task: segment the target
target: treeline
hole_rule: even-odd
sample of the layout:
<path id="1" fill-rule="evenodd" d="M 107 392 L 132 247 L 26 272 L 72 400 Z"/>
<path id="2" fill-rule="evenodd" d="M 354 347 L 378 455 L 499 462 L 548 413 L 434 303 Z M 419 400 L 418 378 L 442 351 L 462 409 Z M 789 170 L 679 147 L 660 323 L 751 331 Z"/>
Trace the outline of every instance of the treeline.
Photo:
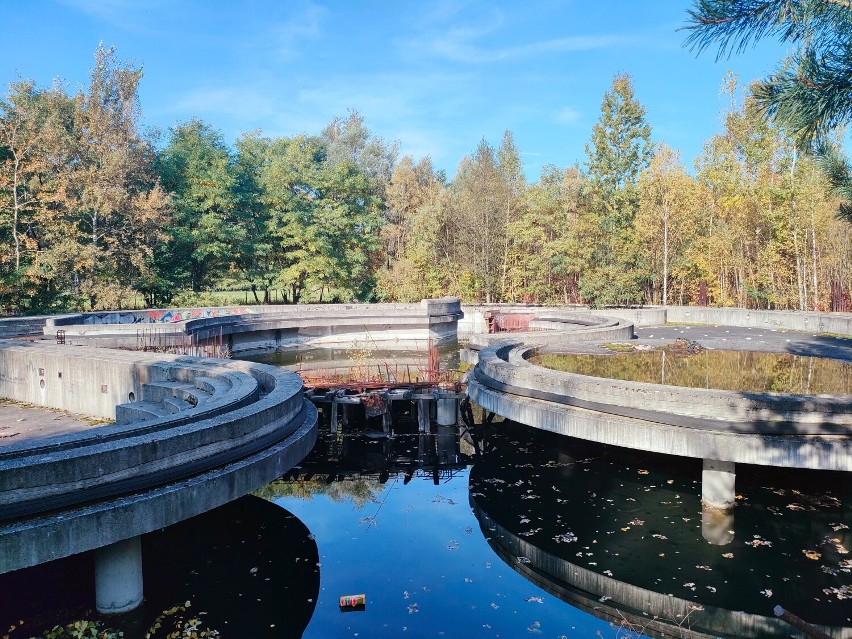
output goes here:
<path id="1" fill-rule="evenodd" d="M 12 83 L 0 111 L 0 305 L 5 313 L 128 307 L 139 300 L 150 306 L 215 302 L 210 290 L 249 290 L 249 301 L 408 301 L 454 293 L 467 301 L 612 304 L 698 303 L 766 308 L 825 309 L 850 283 L 849 225 L 836 219 L 837 204 L 813 159 L 798 153 L 788 136 L 759 117 L 748 96 L 740 100 L 734 79 L 727 80 L 732 105 L 723 116 L 724 131 L 707 142 L 691 175 L 673 149 L 651 142 L 651 128 L 627 75 L 616 76 L 605 96 L 581 166 L 545 168 L 536 183 L 525 182 L 519 152 L 509 131 L 496 149 L 483 139 L 450 181 L 426 159 L 398 158 L 397 147 L 371 134 L 358 112 L 334 120 L 318 134 L 274 139 L 252 131 L 229 145 L 211 125 L 195 119 L 172 128 L 164 141 L 142 131 L 137 90 L 142 71 L 117 60 L 112 49 L 98 49 L 88 88 L 70 95 L 60 83 L 44 89 L 25 79 Z"/>

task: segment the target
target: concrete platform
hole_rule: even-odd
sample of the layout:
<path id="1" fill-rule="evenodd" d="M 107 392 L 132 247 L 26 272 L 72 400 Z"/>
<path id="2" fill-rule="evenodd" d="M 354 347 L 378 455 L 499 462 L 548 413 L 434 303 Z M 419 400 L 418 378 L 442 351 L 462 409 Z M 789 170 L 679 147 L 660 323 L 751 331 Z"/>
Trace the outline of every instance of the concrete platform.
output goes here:
<path id="1" fill-rule="evenodd" d="M 110 421 L 90 418 L 56 409 L 48 409 L 4 399 L 0 399 L 0 450 L 8 446 L 25 442 L 35 442 L 52 437 L 83 432 L 110 423 Z"/>

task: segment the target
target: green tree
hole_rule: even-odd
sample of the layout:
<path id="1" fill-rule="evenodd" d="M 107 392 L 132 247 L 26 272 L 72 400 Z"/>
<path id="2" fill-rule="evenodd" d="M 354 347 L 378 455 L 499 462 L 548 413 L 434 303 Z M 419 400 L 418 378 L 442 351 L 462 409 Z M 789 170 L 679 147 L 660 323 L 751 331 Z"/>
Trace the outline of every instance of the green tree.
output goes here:
<path id="1" fill-rule="evenodd" d="M 504 248 L 501 268 L 502 272 L 500 290 L 500 298 L 503 302 L 514 298 L 509 294 L 508 281 L 509 260 L 511 240 L 508 230 L 518 216 L 520 205 L 520 201 L 525 185 L 519 151 L 515 145 L 512 132 L 508 130 L 504 132 L 501 145 L 497 151 L 497 167 L 502 181 L 504 218 L 503 224 L 504 232 L 503 242 Z"/>
<path id="2" fill-rule="evenodd" d="M 300 136 L 295 138 L 274 140 L 270 145 L 260 178 L 268 213 L 268 234 L 270 241 L 270 255 L 277 274 L 275 283 L 288 290 L 290 302 L 297 303 L 307 291 L 315 291 L 320 302 L 327 294 L 336 299 L 366 299 L 372 295 L 373 255 L 379 246 L 380 201 L 373 193 L 374 186 L 368 176 L 349 161 L 327 162 L 325 142 L 319 137 Z"/>
<path id="3" fill-rule="evenodd" d="M 370 181 L 375 196 L 383 198 L 385 190 L 392 176 L 398 153 L 397 145 L 388 143 L 372 134 L 366 126 L 364 116 L 356 110 L 350 110 L 346 118 L 335 117 L 323 130 L 321 136 L 326 148 L 326 160 L 328 164 L 333 165 L 349 163 L 358 168 Z"/>
<path id="4" fill-rule="evenodd" d="M 776 70 L 754 88 L 755 101 L 764 113 L 789 129 L 797 143 L 802 147 L 812 144 L 833 186 L 847 204 L 839 209 L 844 218 L 852 219 L 852 170 L 835 145 L 828 138 L 828 133 L 852 120 L 852 4 L 845 0 L 697 0 L 689 13 L 687 45 L 700 53 L 715 43 L 719 44 L 717 58 L 741 51 L 764 37 L 775 38 L 793 45 L 795 49 Z"/>
<path id="5" fill-rule="evenodd" d="M 634 232 L 633 225 L 639 201 L 637 183 L 640 173 L 647 166 L 652 153 L 651 128 L 645 118 L 645 110 L 635 97 L 630 77 L 625 74 L 614 76 L 611 88 L 605 93 L 601 107 L 601 116 L 593 128 L 592 137 L 585 149 L 588 157 L 587 166 L 593 220 L 588 238 L 593 248 L 580 280 L 580 286 L 586 300 L 593 305 L 620 303 L 635 303 L 641 300 L 641 289 L 636 268 L 637 248 L 634 244 Z"/>
<path id="6" fill-rule="evenodd" d="M 505 216 L 505 204 L 503 180 L 494 150 L 483 137 L 472 157 L 465 157 L 459 165 L 456 176 L 450 187 L 451 197 L 448 233 L 452 239 L 448 252 L 449 259 L 456 267 L 454 281 L 450 284 L 452 292 L 466 299 L 483 299 L 487 304 L 498 300 L 500 293 L 500 267 L 504 250 Z"/>
<path id="7" fill-rule="evenodd" d="M 171 244 L 169 251 L 176 262 L 170 265 L 170 270 L 180 276 L 171 282 L 174 287 L 190 286 L 195 293 L 204 287 L 211 286 L 228 273 L 238 248 L 247 240 L 246 230 L 238 216 L 235 178 L 232 157 L 220 134 L 200 120 L 193 119 L 171 130 L 169 143 L 159 156 L 161 185 L 172 195 L 175 213 L 175 223 L 171 228 Z"/>

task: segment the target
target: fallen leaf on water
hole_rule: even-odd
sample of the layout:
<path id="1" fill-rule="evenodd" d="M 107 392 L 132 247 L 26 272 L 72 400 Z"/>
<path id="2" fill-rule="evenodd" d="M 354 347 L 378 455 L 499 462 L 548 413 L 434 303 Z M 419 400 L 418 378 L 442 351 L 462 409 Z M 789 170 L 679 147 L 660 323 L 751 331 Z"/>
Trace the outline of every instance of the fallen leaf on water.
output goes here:
<path id="1" fill-rule="evenodd" d="M 723 553 L 722 556 L 724 558 L 732 558 L 734 557 L 734 553 L 729 552 L 727 553 Z"/>
<path id="2" fill-rule="evenodd" d="M 814 560 L 818 560 L 821 558 L 821 554 L 818 552 L 811 550 L 802 550 L 803 554 L 809 559 Z"/>
<path id="3" fill-rule="evenodd" d="M 639 469 L 638 472 L 638 474 L 643 475 L 648 475 L 649 473 L 649 471 L 644 469 Z"/>
<path id="4" fill-rule="evenodd" d="M 772 596 L 773 595 L 773 591 L 770 589 L 766 589 L 759 592 L 768 598 Z"/>

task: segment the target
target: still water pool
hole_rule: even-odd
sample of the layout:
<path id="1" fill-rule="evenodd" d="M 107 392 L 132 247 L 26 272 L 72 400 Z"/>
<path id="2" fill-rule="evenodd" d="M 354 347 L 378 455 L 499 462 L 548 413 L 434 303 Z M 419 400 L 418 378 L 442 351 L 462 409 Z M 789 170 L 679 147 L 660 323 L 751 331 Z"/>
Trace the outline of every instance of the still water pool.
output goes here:
<path id="1" fill-rule="evenodd" d="M 377 424 L 364 423 L 343 435 L 326 426 L 314 451 L 299 467 L 245 499 L 144 538 L 146 601 L 140 611 L 103 622 L 125 631 L 125 638 L 142 637 L 160 616 L 159 638 L 180 624 L 200 619 L 198 628 L 227 637 L 552 637 L 625 637 L 641 632 L 653 637 L 761 637 L 798 635 L 771 613 L 776 603 L 826 628 L 833 637 L 852 637 L 852 546 L 849 478 L 839 473 L 776 471 L 738 465 L 738 505 L 731 517 L 703 518 L 699 500 L 700 462 L 644 454 L 559 438 L 506 422 L 477 427 L 473 446 L 449 426 L 423 436 L 401 415 L 393 439 L 377 437 Z M 41 626 L 97 616 L 92 612 L 91 563 L 74 557 L 0 579 L 0 622 L 26 624 L 9 635 L 24 638 Z M 340 611 L 340 596 L 366 594 L 364 610 Z"/>
<path id="2" fill-rule="evenodd" d="M 815 394 L 852 395 L 852 363 L 824 358 L 778 353 L 716 350 L 707 350 L 693 355 L 662 348 L 653 350 L 603 355 L 556 354 L 541 354 L 532 358 L 531 362 L 547 368 L 590 376 L 639 382 L 698 388 L 754 392 L 775 392 L 793 394 Z"/>

